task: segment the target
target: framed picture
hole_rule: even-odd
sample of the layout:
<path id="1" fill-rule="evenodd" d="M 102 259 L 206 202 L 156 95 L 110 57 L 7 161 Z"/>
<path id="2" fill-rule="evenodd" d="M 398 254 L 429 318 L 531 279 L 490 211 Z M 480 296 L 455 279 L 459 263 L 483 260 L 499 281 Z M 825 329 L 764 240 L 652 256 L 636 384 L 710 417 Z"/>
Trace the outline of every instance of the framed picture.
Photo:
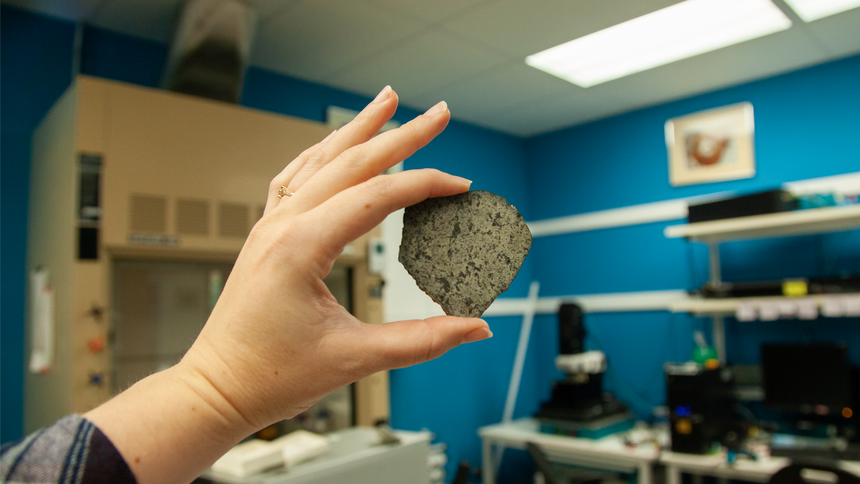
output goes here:
<path id="1" fill-rule="evenodd" d="M 754 151 L 754 126 L 752 105 L 747 102 L 704 111 L 681 117 L 671 119 L 665 123 L 665 132 L 669 162 L 670 183 L 675 186 L 705 183 L 754 177 L 755 172 Z"/>

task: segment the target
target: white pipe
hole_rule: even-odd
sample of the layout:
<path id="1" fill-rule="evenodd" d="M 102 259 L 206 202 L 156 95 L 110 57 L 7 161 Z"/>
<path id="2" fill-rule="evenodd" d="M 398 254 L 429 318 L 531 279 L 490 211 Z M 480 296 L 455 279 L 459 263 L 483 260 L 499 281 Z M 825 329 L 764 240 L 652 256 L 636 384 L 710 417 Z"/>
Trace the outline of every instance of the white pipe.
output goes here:
<path id="1" fill-rule="evenodd" d="M 503 414 L 502 423 L 508 423 L 512 421 L 513 414 L 518 394 L 527 349 L 534 316 L 537 308 L 539 288 L 540 285 L 538 281 L 532 281 L 530 286 L 526 304 L 512 373 Z M 503 449 L 499 449 L 496 454 L 495 459 L 495 467 L 499 470 L 502 457 Z"/>

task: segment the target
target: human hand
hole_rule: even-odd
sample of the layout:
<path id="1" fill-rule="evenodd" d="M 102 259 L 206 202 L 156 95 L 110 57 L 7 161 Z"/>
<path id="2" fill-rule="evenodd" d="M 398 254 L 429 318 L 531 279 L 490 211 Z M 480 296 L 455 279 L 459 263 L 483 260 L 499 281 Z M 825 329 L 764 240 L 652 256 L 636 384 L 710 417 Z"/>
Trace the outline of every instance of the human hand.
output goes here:
<path id="1" fill-rule="evenodd" d="M 378 325 L 363 324 L 339 305 L 322 282 L 346 244 L 380 223 L 390 212 L 432 197 L 452 195 L 469 190 L 470 181 L 433 170 L 418 170 L 376 177 L 424 146 L 446 127 L 450 115 L 444 102 L 399 128 L 372 138 L 397 108 L 397 95 L 388 87 L 354 121 L 302 154 L 271 182 L 265 215 L 251 232 L 212 315 L 182 364 L 208 379 L 252 426 L 261 427 L 300 413 L 329 392 L 378 371 L 412 365 L 437 357 L 459 344 L 492 336 L 483 320 L 443 317 Z M 277 198 L 282 185 L 295 195 Z"/>
<path id="2" fill-rule="evenodd" d="M 215 308 L 196 341 L 178 365 L 143 379 L 124 392 L 85 415 L 110 438 L 141 483 L 190 482 L 232 446 L 254 431 L 302 412 L 329 392 L 378 371 L 412 365 L 432 359 L 463 343 L 481 340 L 493 335 L 482 319 L 440 317 L 376 325 L 361 323 L 336 302 L 323 281 L 346 244 L 375 227 L 391 212 L 431 197 L 448 196 L 468 191 L 470 181 L 434 170 L 413 170 L 385 176 L 376 176 L 421 148 L 442 131 L 451 117 L 444 102 L 401 127 L 373 137 L 396 110 L 397 95 L 388 87 L 350 123 L 303 153 L 270 183 L 266 213 L 251 231 Z M 294 194 L 278 198 L 278 192 L 283 185 Z"/>

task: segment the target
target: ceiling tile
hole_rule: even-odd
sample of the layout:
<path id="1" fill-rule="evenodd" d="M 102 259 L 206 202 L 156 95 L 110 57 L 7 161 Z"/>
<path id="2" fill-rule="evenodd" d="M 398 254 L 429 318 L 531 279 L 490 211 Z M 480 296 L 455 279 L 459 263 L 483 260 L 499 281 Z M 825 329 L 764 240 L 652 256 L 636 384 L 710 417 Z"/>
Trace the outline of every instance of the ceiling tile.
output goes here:
<path id="1" fill-rule="evenodd" d="M 275 17 L 263 20 L 259 25 L 252 64 L 305 79 L 327 83 L 324 76 L 344 68 L 378 52 L 385 47 L 400 42 L 423 29 L 423 24 L 392 13 L 388 9 L 360 2 L 346 2 L 335 0 L 316 0 L 311 2 L 302 2 L 278 13 Z"/>
<path id="2" fill-rule="evenodd" d="M 715 90 L 779 74 L 821 62 L 826 53 L 801 30 L 791 29 L 781 32 L 669 64 L 590 88 L 608 93 L 607 115 Z"/>
<path id="3" fill-rule="evenodd" d="M 518 133 L 522 135 L 537 133 L 548 126 L 547 130 L 558 129 L 629 111 L 755 80 L 811 65 L 819 62 L 824 53 L 803 31 L 790 29 L 776 34 L 697 56 L 585 89 L 594 97 L 585 98 L 570 96 L 549 97 L 535 103 L 535 107 L 524 110 L 519 123 L 529 128 Z M 563 106 L 572 101 L 577 103 L 575 109 L 571 109 L 565 114 L 551 105 L 557 101 Z M 515 124 L 500 113 L 492 113 L 491 117 L 511 129 Z M 535 110 L 547 112 L 547 120 L 533 119 Z"/>
<path id="4" fill-rule="evenodd" d="M 790 13 L 796 24 L 789 30 L 677 62 L 585 89 L 524 65 L 524 56 L 668 6 L 681 0 L 367 0 L 359 3 L 342 0 L 246 0 L 256 5 L 260 18 L 252 63 L 291 76 L 371 96 L 388 83 L 400 93 L 402 105 L 424 110 L 441 99 L 448 101 L 455 119 L 522 136 L 527 136 L 758 79 L 860 52 L 860 8 L 805 24 Z M 168 41 L 179 0 L 0 0 L 6 4 L 72 20 L 85 19 L 101 27 L 161 42 Z"/>
<path id="5" fill-rule="evenodd" d="M 2 4 L 33 11 L 47 15 L 73 21 L 84 20 L 93 12 L 102 0 L 3 0 Z"/>
<path id="6" fill-rule="evenodd" d="M 371 0 L 371 2 L 402 14 L 409 17 L 429 22 L 437 22 L 470 9 L 477 5 L 488 2 L 485 0 L 435 0 L 431 1 L 423 0 Z"/>
<path id="7" fill-rule="evenodd" d="M 857 53 L 860 49 L 860 7 L 843 13 L 820 19 L 805 25 L 805 29 L 812 37 L 825 46 L 831 55 L 842 56 Z"/>
<path id="8" fill-rule="evenodd" d="M 97 26 L 157 42 L 166 43 L 170 40 L 172 26 L 180 4 L 179 0 L 109 0 L 100 4 L 90 18 L 89 23 Z"/>
<path id="9" fill-rule="evenodd" d="M 523 103 L 528 100 L 546 97 L 552 95 L 563 95 L 568 92 L 580 88 L 558 78 L 546 74 L 527 65 L 520 59 L 488 70 L 457 83 L 417 95 L 413 100 L 418 105 L 429 107 L 440 99 L 447 101 L 454 117 L 463 117 L 478 118 L 503 109 Z"/>
<path id="10" fill-rule="evenodd" d="M 446 21 L 443 27 L 462 36 L 495 48 L 512 56 L 524 57 L 559 44 L 660 9 L 678 2 L 678 0 L 529 0 L 502 0 L 483 5 Z"/>
<path id="11" fill-rule="evenodd" d="M 571 90 L 567 95 L 549 96 L 538 100 L 534 100 L 495 113 L 491 116 L 486 116 L 487 126 L 520 136 L 526 137 L 553 130 L 573 124 L 569 120 L 579 118 L 591 118 L 597 116 L 603 110 L 607 100 L 605 93 L 591 92 L 587 89 Z"/>
<path id="12" fill-rule="evenodd" d="M 356 93 L 375 94 L 383 85 L 390 84 L 397 91 L 404 105 L 416 105 L 417 95 L 468 78 L 492 67 L 504 64 L 508 59 L 495 53 L 456 38 L 439 31 L 431 30 L 411 38 L 374 56 L 332 76 L 331 81 L 335 86 L 351 86 Z"/>

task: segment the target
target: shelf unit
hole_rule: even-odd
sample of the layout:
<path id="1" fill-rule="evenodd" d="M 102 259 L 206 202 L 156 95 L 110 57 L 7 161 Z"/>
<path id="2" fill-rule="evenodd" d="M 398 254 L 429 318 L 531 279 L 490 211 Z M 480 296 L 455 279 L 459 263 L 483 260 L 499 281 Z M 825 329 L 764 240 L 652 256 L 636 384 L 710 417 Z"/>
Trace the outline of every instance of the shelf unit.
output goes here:
<path id="1" fill-rule="evenodd" d="M 692 241 L 708 244 L 709 253 L 709 278 L 712 285 L 717 286 L 722 284 L 719 251 L 719 244 L 726 241 L 833 232 L 850 230 L 860 227 L 860 205 L 829 207 L 727 219 L 665 227 L 664 235 L 668 238 L 685 238 Z M 718 299 L 689 298 L 670 305 L 670 310 L 674 312 L 686 312 L 711 315 L 713 322 L 713 342 L 721 364 L 726 364 L 724 319 L 727 314 L 733 314 L 745 299 L 734 298 Z M 761 298 L 776 303 L 794 298 L 776 298 Z M 824 296 L 820 298 L 812 297 L 819 305 L 826 303 Z"/>
<path id="2" fill-rule="evenodd" d="M 841 315 L 855 317 L 860 316 L 854 306 L 854 301 L 860 301 L 860 293 L 843 293 L 830 295 L 812 295 L 801 297 L 784 297 L 780 296 L 737 298 L 713 298 L 689 297 L 670 303 L 669 308 L 670 312 L 684 312 L 703 315 L 711 315 L 716 314 L 733 315 L 737 313 L 739 307 L 745 304 L 766 305 L 783 305 L 788 304 L 796 306 L 810 304 L 822 309 L 822 314 L 828 317 L 827 308 L 829 303 L 851 299 L 851 305 L 849 309 L 843 309 Z"/>
<path id="3" fill-rule="evenodd" d="M 811 209 L 719 220 L 666 227 L 664 233 L 667 238 L 686 238 L 697 242 L 710 243 L 733 240 L 773 237 L 788 235 L 798 235 L 849 230 L 860 226 L 860 205 L 845 206 Z"/>

